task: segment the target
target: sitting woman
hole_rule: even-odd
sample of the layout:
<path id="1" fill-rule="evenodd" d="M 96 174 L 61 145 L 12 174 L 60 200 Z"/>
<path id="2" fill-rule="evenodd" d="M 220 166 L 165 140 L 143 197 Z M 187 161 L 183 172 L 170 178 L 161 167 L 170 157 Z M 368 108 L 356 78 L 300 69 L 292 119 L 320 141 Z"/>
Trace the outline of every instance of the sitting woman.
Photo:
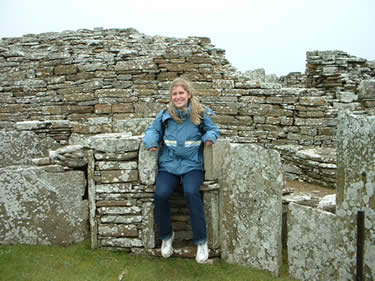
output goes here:
<path id="1" fill-rule="evenodd" d="M 143 140 L 147 150 L 156 151 L 160 148 L 159 157 L 159 167 L 156 182 L 155 200 L 156 218 L 162 242 L 161 251 L 162 256 L 167 258 L 173 254 L 173 246 L 174 234 L 171 223 L 170 204 L 170 199 L 173 192 L 179 184 L 183 183 L 184 194 L 190 213 L 190 217 L 193 234 L 193 240 L 197 247 L 196 261 L 203 264 L 209 257 L 207 241 L 206 224 L 203 205 L 200 193 L 200 188 L 204 179 L 203 146 L 210 146 L 216 141 L 220 134 L 220 130 L 210 117 L 213 111 L 203 106 L 193 94 L 193 89 L 190 82 L 182 78 L 177 78 L 172 83 L 170 89 L 170 102 L 167 109 L 161 111 L 147 130 Z"/>

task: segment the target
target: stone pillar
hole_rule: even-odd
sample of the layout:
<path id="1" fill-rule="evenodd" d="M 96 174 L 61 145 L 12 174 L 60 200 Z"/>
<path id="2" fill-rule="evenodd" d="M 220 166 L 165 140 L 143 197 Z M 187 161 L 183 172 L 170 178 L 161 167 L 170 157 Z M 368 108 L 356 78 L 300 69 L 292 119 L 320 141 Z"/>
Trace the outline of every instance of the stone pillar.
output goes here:
<path id="1" fill-rule="evenodd" d="M 219 207 L 218 203 L 219 199 L 219 190 L 208 190 L 204 192 L 203 201 L 206 221 L 207 227 L 208 245 L 210 249 L 218 249 L 220 246 L 220 242 L 219 238 L 220 233 L 219 222 Z"/>
<path id="2" fill-rule="evenodd" d="M 142 141 L 141 143 L 139 153 L 138 162 L 138 166 L 140 181 L 143 184 L 147 185 L 151 185 L 155 184 L 156 176 L 158 172 L 158 155 L 159 151 L 148 151 Z"/>
<path id="3" fill-rule="evenodd" d="M 155 228 L 154 207 L 152 202 L 145 202 L 143 203 L 142 214 L 143 218 L 142 227 L 142 233 L 141 235 L 143 243 L 145 248 L 150 249 L 155 247 Z"/>
<path id="4" fill-rule="evenodd" d="M 219 179 L 222 190 L 220 201 L 221 219 L 220 225 L 222 258 L 230 263 L 248 265 L 271 272 L 275 275 L 279 275 L 282 258 L 281 230 L 282 222 L 282 192 L 283 182 L 280 158 L 279 154 L 273 150 L 268 150 L 254 144 L 224 144 L 213 147 L 218 150 L 213 154 L 222 156 L 217 160 L 223 164 Z"/>
<path id="5" fill-rule="evenodd" d="M 93 152 L 92 150 L 88 150 L 86 153 L 87 163 L 88 161 L 87 170 L 88 192 L 88 198 L 89 216 L 90 230 L 91 238 L 90 236 L 91 242 L 91 248 L 93 249 L 97 248 L 97 244 L 98 240 L 97 237 L 98 233 L 98 229 L 96 221 L 96 188 L 94 179 L 95 177 L 95 163 L 94 159 Z"/>
<path id="6" fill-rule="evenodd" d="M 375 166 L 375 116 L 362 116 L 351 114 L 348 112 L 340 112 L 338 116 L 337 141 L 337 161 L 338 165 L 337 176 L 337 205 L 336 209 L 337 221 L 337 256 L 339 260 L 338 268 L 339 272 L 339 280 L 355 280 L 356 270 L 357 230 L 357 217 L 358 211 L 364 211 L 365 215 L 364 252 L 364 280 L 375 280 Z"/>

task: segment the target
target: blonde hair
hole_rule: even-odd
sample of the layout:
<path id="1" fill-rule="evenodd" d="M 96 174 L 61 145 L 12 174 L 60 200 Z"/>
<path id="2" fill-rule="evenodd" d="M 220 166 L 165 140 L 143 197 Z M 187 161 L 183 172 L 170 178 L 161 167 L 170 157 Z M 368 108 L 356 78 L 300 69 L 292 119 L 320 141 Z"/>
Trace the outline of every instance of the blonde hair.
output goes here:
<path id="1" fill-rule="evenodd" d="M 180 86 L 184 88 L 184 90 L 188 92 L 191 96 L 192 97 L 188 100 L 191 104 L 191 109 L 190 118 L 193 123 L 197 125 L 201 124 L 201 120 L 203 117 L 203 113 L 205 110 L 203 106 L 200 102 L 197 97 L 194 96 L 194 89 L 190 81 L 187 80 L 183 78 L 176 78 L 172 83 L 170 87 L 170 93 L 174 87 Z M 175 108 L 170 95 L 170 101 L 168 105 L 168 108 L 172 118 L 178 122 L 183 122 L 183 120 L 178 116 L 176 112 Z"/>

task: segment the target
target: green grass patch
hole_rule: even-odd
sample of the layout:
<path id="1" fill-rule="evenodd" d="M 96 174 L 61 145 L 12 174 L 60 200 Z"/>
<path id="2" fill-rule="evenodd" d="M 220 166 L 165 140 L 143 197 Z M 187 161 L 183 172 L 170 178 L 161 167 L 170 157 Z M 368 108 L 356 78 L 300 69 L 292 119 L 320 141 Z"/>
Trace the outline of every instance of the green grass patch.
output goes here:
<path id="1" fill-rule="evenodd" d="M 87 240 L 81 243 L 67 247 L 57 246 L 34 246 L 24 245 L 0 246 L 0 280 L 19 281 L 57 281 L 61 280 L 84 281 L 120 281 L 130 280 L 135 281 L 166 281 L 170 280 L 197 281 L 231 281 L 266 281 L 270 280 L 291 281 L 288 275 L 287 265 L 283 264 L 280 277 L 273 277 L 271 273 L 246 266 L 228 264 L 219 259 L 215 259 L 213 264 L 196 264 L 195 259 L 177 258 L 172 257 L 167 259 L 157 257 L 139 256 L 123 252 L 118 252 L 99 249 L 91 250 L 89 240 Z"/>

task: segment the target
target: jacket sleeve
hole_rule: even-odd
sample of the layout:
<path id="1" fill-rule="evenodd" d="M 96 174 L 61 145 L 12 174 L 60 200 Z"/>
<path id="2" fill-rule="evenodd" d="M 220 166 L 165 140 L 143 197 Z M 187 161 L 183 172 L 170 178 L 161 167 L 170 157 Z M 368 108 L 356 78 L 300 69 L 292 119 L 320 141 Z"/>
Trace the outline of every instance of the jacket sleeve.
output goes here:
<path id="1" fill-rule="evenodd" d="M 215 143 L 217 139 L 220 135 L 220 130 L 219 128 L 213 120 L 211 119 L 210 114 L 212 115 L 216 115 L 215 114 L 211 109 L 207 108 L 206 109 L 206 113 L 204 114 L 202 122 L 203 122 L 203 128 L 205 132 L 202 137 L 202 142 L 204 143 L 209 140 Z"/>
<path id="2" fill-rule="evenodd" d="M 147 149 L 149 149 L 152 147 L 159 147 L 163 134 L 162 117 L 164 112 L 162 110 L 156 117 L 150 127 L 148 127 L 143 138 L 143 141 Z"/>

